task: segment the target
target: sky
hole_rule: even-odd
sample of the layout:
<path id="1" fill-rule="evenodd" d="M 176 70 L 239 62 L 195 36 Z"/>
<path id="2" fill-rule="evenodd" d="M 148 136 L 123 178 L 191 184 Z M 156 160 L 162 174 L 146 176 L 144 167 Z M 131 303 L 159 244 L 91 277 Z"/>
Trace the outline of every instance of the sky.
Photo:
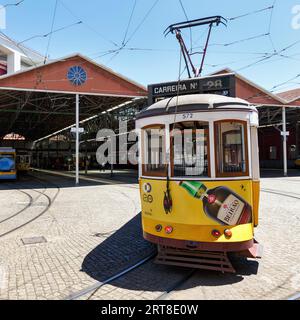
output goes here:
<path id="1" fill-rule="evenodd" d="M 293 28 L 292 21 L 300 21 L 295 13 L 300 7 L 300 0 L 254 0 L 250 1 L 232 0 L 181 0 L 185 14 L 179 0 L 42 0 L 25 0 L 17 6 L 6 6 L 6 29 L 2 30 L 5 34 L 44 55 L 48 54 L 50 59 L 56 59 L 78 52 L 83 54 L 144 85 L 166 81 L 176 81 L 179 75 L 180 57 L 179 45 L 174 35 L 164 36 L 163 32 L 170 24 L 185 21 L 187 16 L 190 20 L 209 16 L 220 15 L 226 18 L 242 17 L 227 21 L 227 27 L 221 25 L 213 28 L 211 39 L 203 75 L 228 67 L 269 90 L 282 91 L 300 87 L 300 77 L 290 80 L 300 74 L 300 27 Z M 200 26 L 192 29 L 192 52 L 199 52 L 205 41 L 207 27 Z M 191 49 L 190 30 L 182 32 L 187 45 Z M 196 53 L 192 56 L 196 66 L 200 65 L 201 55 Z M 16 3 L 20 0 L 0 0 L 1 5 Z M 127 44 L 118 54 L 110 52 L 121 47 L 123 42 Z M 63 28 L 47 37 L 41 37 L 41 35 Z M 275 8 L 255 13 L 253 12 L 272 6 Z M 188 78 L 185 72 L 180 78 Z M 281 51 L 298 41 L 299 42 L 285 50 Z M 84 23 L 74 25 L 80 21 Z"/>

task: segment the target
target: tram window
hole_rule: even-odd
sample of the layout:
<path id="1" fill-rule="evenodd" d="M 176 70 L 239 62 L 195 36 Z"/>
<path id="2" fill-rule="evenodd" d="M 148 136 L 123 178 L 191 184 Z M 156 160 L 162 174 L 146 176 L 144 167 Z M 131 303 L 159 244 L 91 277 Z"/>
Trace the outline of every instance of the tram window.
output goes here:
<path id="1" fill-rule="evenodd" d="M 209 177 L 209 124 L 204 122 L 180 122 L 182 123 L 177 123 L 173 126 L 171 134 L 172 156 L 172 176 L 177 177 L 186 177 L 190 176 Z"/>
<path id="2" fill-rule="evenodd" d="M 247 140 L 246 123 L 239 121 L 223 121 L 215 123 L 215 137 L 216 141 L 215 145 L 216 149 L 216 163 L 217 175 L 222 177 L 231 176 L 239 176 L 248 175 L 247 148 Z"/>
<path id="3" fill-rule="evenodd" d="M 142 129 L 143 137 L 143 152 L 142 156 L 143 166 L 143 175 L 147 176 L 166 176 L 166 172 L 167 168 L 166 164 L 165 141 L 165 128 L 162 126 L 153 126 Z"/>

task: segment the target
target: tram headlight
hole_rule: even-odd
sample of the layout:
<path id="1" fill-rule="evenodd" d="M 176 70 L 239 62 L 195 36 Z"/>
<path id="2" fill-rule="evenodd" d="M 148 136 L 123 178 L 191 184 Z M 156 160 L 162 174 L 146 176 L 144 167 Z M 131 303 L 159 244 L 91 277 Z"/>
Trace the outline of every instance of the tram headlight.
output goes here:
<path id="1" fill-rule="evenodd" d="M 225 237 L 227 238 L 231 238 L 232 236 L 232 231 L 228 229 L 227 228 L 224 232 Z"/>
<path id="2" fill-rule="evenodd" d="M 155 230 L 158 232 L 161 232 L 162 228 L 163 228 L 162 225 L 159 224 L 155 226 Z"/>

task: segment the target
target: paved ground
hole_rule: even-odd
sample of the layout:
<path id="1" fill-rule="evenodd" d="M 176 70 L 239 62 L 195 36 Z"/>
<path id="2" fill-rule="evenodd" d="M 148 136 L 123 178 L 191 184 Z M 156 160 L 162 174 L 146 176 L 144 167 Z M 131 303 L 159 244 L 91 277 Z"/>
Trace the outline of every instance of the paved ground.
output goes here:
<path id="1" fill-rule="evenodd" d="M 108 277 L 155 251 L 153 247 L 142 239 L 140 230 L 139 203 L 138 189 L 136 184 L 107 185 L 90 181 L 83 182 L 82 186 L 75 188 L 71 179 L 38 174 L 40 180 L 24 178 L 16 184 L 0 184 L 0 299 L 61 299 Z M 266 178 L 262 180 L 261 219 L 256 238 L 265 245 L 263 260 L 258 261 L 237 259 L 233 263 L 239 272 L 235 275 L 231 275 L 205 271 L 198 271 L 186 282 L 169 295 L 166 299 L 283 299 L 300 291 L 300 209 L 300 177 Z M 157 299 L 190 273 L 187 269 L 155 265 L 151 261 L 119 280 L 98 290 L 93 296 L 87 295 L 83 299 Z M 47 242 L 24 245 L 22 239 L 43 236 Z M 20 190 L 12 190 L 12 186 Z M 32 219 L 30 224 L 24 224 Z"/>

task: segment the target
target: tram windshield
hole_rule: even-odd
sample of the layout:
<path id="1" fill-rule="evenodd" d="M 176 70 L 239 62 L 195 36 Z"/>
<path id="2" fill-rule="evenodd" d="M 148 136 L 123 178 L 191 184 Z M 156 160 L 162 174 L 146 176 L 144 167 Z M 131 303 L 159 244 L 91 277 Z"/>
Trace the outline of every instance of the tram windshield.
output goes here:
<path id="1" fill-rule="evenodd" d="M 215 145 L 216 145 L 217 175 L 219 176 L 248 175 L 247 150 L 247 141 L 246 124 L 240 121 L 232 121 L 228 120 L 215 123 L 215 136 L 216 140 Z"/>
<path id="2" fill-rule="evenodd" d="M 172 176 L 177 177 L 199 176 L 205 177 L 209 177 L 209 124 L 204 122 L 198 122 L 195 121 L 191 122 L 183 122 L 177 123 L 173 126 L 171 134 L 172 144 Z"/>
<path id="3" fill-rule="evenodd" d="M 0 154 L 0 171 L 10 171 L 15 169 L 15 156 L 12 154 Z"/>

